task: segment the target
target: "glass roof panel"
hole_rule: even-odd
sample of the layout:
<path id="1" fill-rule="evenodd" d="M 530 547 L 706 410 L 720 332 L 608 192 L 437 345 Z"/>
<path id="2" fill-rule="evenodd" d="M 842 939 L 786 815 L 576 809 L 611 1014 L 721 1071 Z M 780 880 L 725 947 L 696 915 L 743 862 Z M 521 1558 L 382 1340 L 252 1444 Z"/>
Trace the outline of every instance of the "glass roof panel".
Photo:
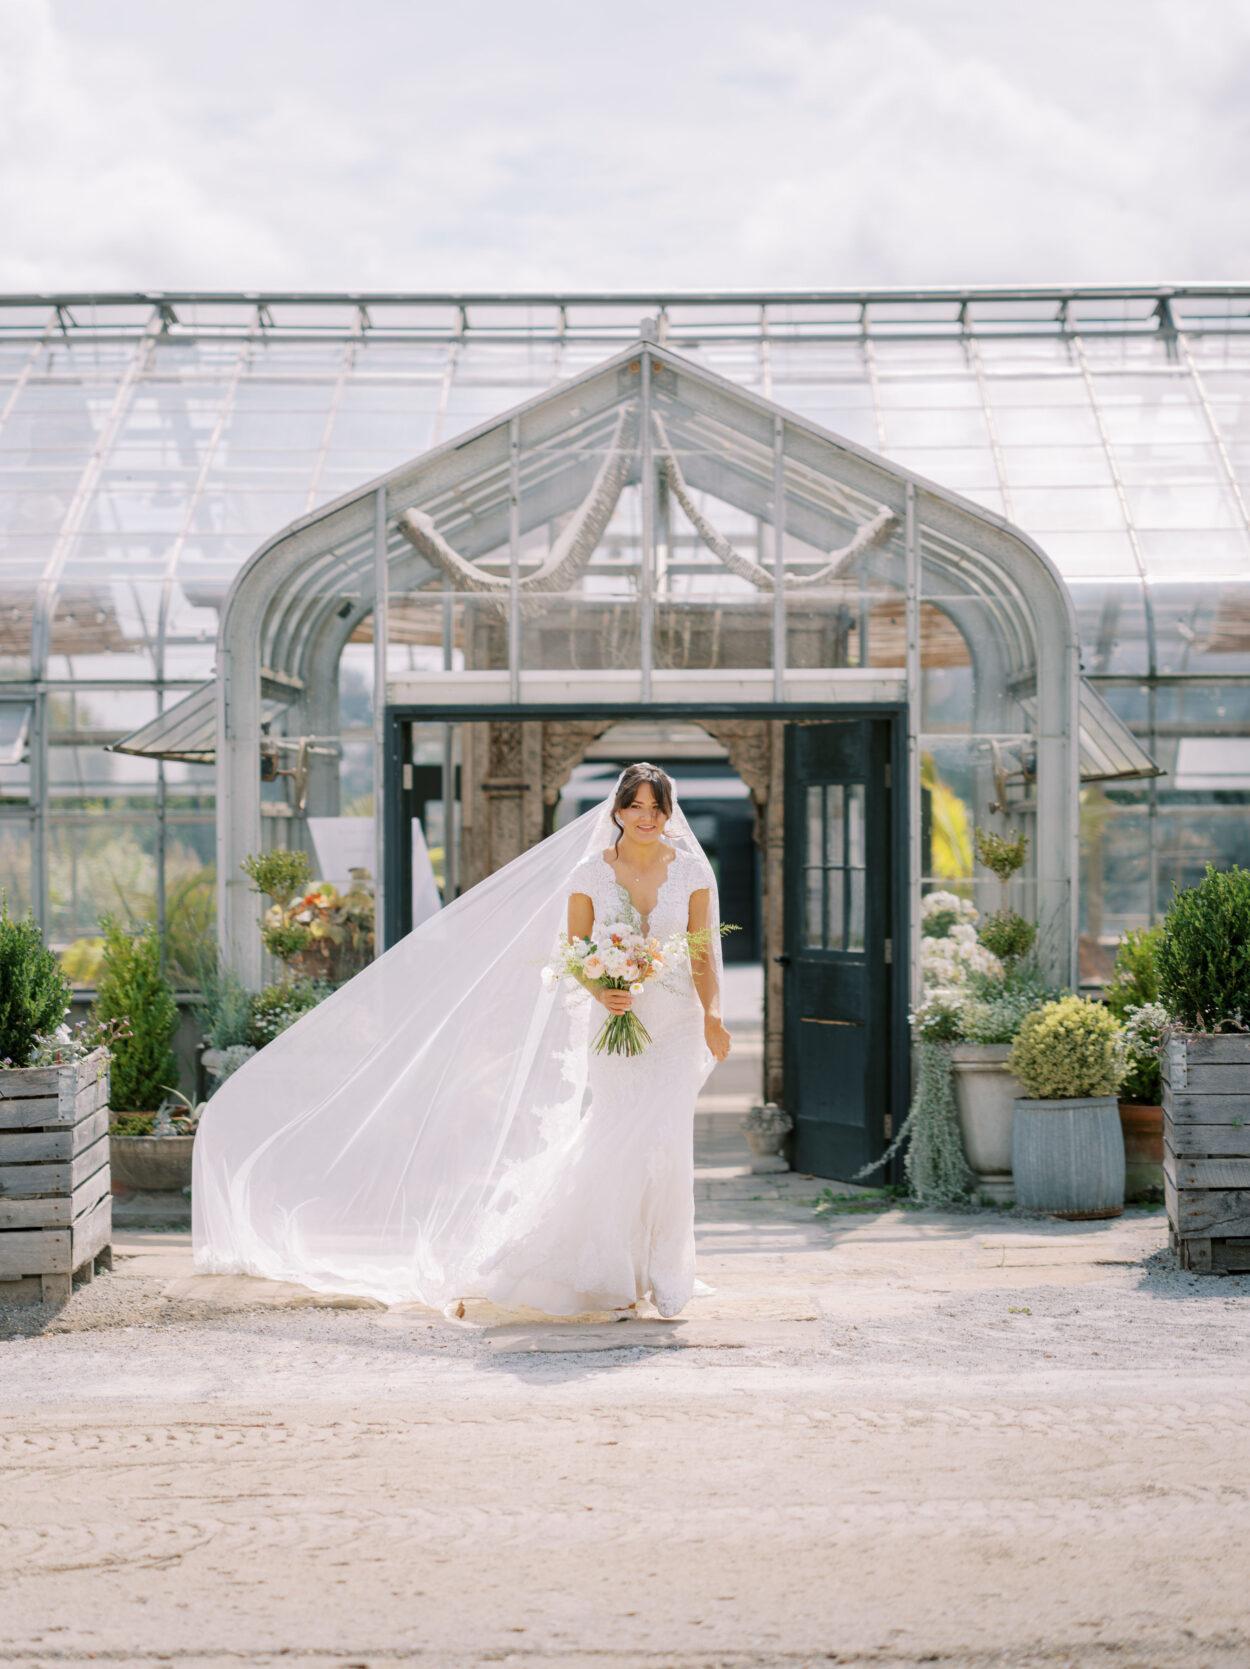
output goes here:
<path id="1" fill-rule="evenodd" d="M 1151 664 L 1139 572 L 1203 599 L 1186 668 L 1223 666 L 1240 629 L 1222 583 L 1244 576 L 1250 491 L 1250 289 L 1211 288 L 1171 296 L 1002 292 L 645 298 L 395 298 L 111 297 L 67 304 L 0 301 L 0 446 L 0 660 L 5 678 L 28 676 L 34 583 L 48 573 L 71 599 L 50 609 L 62 640 L 94 575 L 120 564 L 134 586 L 165 588 L 155 626 L 116 608 L 117 676 L 128 676 L 164 630 L 168 657 L 203 655 L 208 618 L 238 565 L 288 520 L 599 362 L 652 316 L 677 350 L 846 438 L 1001 511 L 1035 536 L 1080 592 L 1078 608 L 1100 664 Z"/>

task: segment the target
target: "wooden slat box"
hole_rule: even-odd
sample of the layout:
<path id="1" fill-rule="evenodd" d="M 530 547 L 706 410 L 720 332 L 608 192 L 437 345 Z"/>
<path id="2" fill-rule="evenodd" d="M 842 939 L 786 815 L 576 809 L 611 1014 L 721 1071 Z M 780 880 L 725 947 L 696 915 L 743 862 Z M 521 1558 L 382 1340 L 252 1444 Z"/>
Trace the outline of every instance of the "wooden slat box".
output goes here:
<path id="1" fill-rule="evenodd" d="M 1164 1116 L 1164 1188 L 1171 1240 L 1184 1268 L 1200 1272 L 1250 1271 L 1250 1034 L 1190 1034 L 1169 1041 L 1162 1060 Z"/>
<path id="2" fill-rule="evenodd" d="M 101 1048 L 78 1062 L 53 1068 L 0 1069 L 0 1296 L 50 1300 L 68 1299 L 75 1270 L 92 1277 L 97 1261 L 111 1269 L 111 1183 L 109 1163 L 108 1053 Z"/>

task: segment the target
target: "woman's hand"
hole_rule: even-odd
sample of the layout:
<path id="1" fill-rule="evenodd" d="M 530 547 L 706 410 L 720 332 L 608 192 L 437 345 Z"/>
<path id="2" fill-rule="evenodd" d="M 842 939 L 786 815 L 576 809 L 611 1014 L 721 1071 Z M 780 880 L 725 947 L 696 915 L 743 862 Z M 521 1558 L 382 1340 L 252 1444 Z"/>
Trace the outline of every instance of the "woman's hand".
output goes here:
<path id="1" fill-rule="evenodd" d="M 621 1014 L 631 1009 L 633 1005 L 633 998 L 628 990 L 613 988 L 604 988 L 600 987 L 594 991 L 594 995 L 611 1014 Z"/>
<path id="2" fill-rule="evenodd" d="M 705 1018 L 704 1034 L 707 1045 L 717 1062 L 724 1060 L 731 1051 L 731 1035 L 719 1017 L 708 1014 Z"/>

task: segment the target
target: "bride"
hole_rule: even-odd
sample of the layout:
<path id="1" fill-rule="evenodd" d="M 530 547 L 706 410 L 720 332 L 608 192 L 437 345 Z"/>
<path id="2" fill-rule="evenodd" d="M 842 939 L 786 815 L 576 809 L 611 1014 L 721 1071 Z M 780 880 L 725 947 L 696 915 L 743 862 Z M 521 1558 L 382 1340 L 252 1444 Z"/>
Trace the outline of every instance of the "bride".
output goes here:
<path id="1" fill-rule="evenodd" d="M 722 973 L 718 893 L 711 866 L 681 811 L 673 782 L 658 766 L 628 766 L 604 800 L 438 912 L 256 1055 L 219 1088 L 202 1116 L 194 1150 L 193 1239 L 198 1271 L 256 1274 L 392 1303 L 415 1300 L 463 1316 L 466 1299 L 560 1315 L 631 1309 L 648 1297 L 663 1317 L 677 1314 L 694 1291 L 693 1118 L 695 1099 L 714 1062 L 729 1053 L 730 1038 L 719 1013 Z M 541 977 L 562 929 L 575 939 L 622 920 L 657 938 L 706 929 L 705 944 L 637 994 L 570 982 L 551 990 Z M 637 1056 L 597 1053 L 591 1043 L 607 1016 L 633 1007 L 652 1040 Z"/>

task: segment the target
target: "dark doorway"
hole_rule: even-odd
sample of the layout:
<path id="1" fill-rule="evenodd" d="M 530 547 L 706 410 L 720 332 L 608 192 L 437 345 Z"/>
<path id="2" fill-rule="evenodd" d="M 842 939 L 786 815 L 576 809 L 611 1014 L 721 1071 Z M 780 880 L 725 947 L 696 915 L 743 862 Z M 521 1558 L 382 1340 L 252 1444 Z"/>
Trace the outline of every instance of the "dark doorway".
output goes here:
<path id="1" fill-rule="evenodd" d="M 897 1090 L 897 1069 L 892 1066 L 893 920 L 900 879 L 899 827 L 892 803 L 891 723 L 885 719 L 859 718 L 786 726 L 785 907 L 785 1102 L 795 1121 L 795 1168 L 818 1176 L 845 1179 L 881 1153 L 893 1125 L 892 1103 Z"/>

